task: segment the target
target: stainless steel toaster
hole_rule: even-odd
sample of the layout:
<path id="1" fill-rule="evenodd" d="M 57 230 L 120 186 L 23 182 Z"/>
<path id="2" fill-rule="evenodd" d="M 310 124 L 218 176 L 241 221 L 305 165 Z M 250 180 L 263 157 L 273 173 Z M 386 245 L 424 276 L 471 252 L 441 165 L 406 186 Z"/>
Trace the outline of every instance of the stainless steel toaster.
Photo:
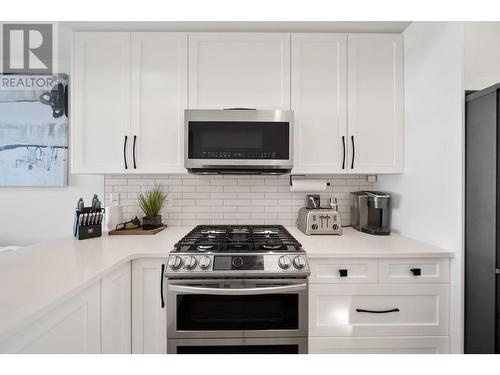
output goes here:
<path id="1" fill-rule="evenodd" d="M 329 234 L 342 235 L 342 230 L 341 217 L 337 210 L 332 208 L 311 208 L 303 207 L 299 210 L 297 222 L 297 227 L 307 235 L 320 234 Z"/>

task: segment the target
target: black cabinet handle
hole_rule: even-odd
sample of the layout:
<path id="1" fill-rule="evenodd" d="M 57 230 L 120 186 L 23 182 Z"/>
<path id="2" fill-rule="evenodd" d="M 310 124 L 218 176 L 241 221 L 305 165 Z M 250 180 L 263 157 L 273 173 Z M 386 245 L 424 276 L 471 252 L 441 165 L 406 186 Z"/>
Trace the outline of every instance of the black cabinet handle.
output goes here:
<path id="1" fill-rule="evenodd" d="M 384 313 L 398 312 L 400 311 L 399 308 L 395 308 L 387 310 L 372 310 L 360 309 L 356 308 L 356 312 L 371 313 L 381 314 Z"/>
<path id="2" fill-rule="evenodd" d="M 413 276 L 421 276 L 421 268 L 411 268 L 410 271 L 412 272 Z"/>
<path id="3" fill-rule="evenodd" d="M 125 169 L 128 169 L 126 154 L 126 150 L 127 146 L 128 137 L 129 136 L 125 135 L 124 142 L 123 151 L 124 163 Z"/>
<path id="4" fill-rule="evenodd" d="M 347 277 L 348 275 L 348 270 L 346 269 L 339 269 L 339 276 L 342 277 Z"/>
<path id="5" fill-rule="evenodd" d="M 355 168 L 354 167 L 355 153 L 355 151 L 354 136 L 351 136 L 352 148 L 352 154 L 351 169 Z"/>
<path id="6" fill-rule="evenodd" d="M 134 135 L 133 144 L 133 168 L 136 169 L 136 141 L 137 137 L 138 136 Z"/>
<path id="7" fill-rule="evenodd" d="M 343 153 L 342 168 L 343 169 L 345 169 L 345 160 L 346 156 L 345 151 L 346 153 L 345 144 L 345 136 L 342 136 Z"/>
<path id="8" fill-rule="evenodd" d="M 161 296 L 161 308 L 163 308 L 165 307 L 164 298 L 163 283 L 164 285 L 164 276 L 165 264 L 162 264 L 161 269 L 161 282 L 160 286 Z"/>

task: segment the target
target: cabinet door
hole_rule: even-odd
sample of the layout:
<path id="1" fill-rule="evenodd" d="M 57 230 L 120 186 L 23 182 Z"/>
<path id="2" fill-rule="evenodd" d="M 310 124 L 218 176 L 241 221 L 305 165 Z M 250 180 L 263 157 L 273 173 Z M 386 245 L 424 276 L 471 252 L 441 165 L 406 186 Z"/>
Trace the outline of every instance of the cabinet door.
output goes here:
<path id="1" fill-rule="evenodd" d="M 117 353 L 124 354 L 131 354 L 131 263 L 128 262 L 101 280 L 102 310 L 101 308 L 102 326 L 101 342 L 102 344 L 102 353 L 111 354 Z"/>
<path id="2" fill-rule="evenodd" d="M 384 284 L 395 283 L 401 284 L 406 283 L 412 284 L 421 283 L 449 283 L 449 259 L 432 259 L 418 258 L 416 259 L 392 259 L 379 261 L 379 282 Z"/>
<path id="3" fill-rule="evenodd" d="M 377 283 L 378 279 L 377 275 L 378 267 L 377 260 L 373 259 L 310 259 L 309 261 L 311 272 L 309 279 L 310 284 L 321 284 L 340 283 L 348 284 Z"/>
<path id="4" fill-rule="evenodd" d="M 130 33 L 118 32 L 76 32 L 74 36 L 73 67 L 73 78 L 71 88 L 72 103 L 71 110 L 72 127 L 71 136 L 71 157 L 72 173 L 117 173 L 125 171 L 125 158 L 128 156 L 128 165 L 130 169 L 131 163 L 130 155 L 123 154 L 131 151 L 130 128 Z M 128 137 L 127 144 L 124 137 Z"/>
<path id="5" fill-rule="evenodd" d="M 167 336 L 166 317 L 166 307 L 161 308 L 161 290 L 160 283 L 162 282 L 161 267 L 165 260 L 164 258 L 145 258 L 132 261 L 132 353 L 166 353 Z"/>
<path id="6" fill-rule="evenodd" d="M 139 173 L 186 173 L 183 165 L 184 111 L 187 107 L 187 34 L 155 32 L 132 33 L 131 59 L 132 63 L 131 88 L 131 129 L 131 147 L 133 152 L 132 159 L 132 168 Z"/>
<path id="7" fill-rule="evenodd" d="M 429 284 L 411 285 L 405 284 L 381 285 L 365 284 L 361 285 L 349 284 L 311 284 L 309 291 L 309 336 L 444 336 L 448 335 L 449 298 L 448 285 L 442 284 Z"/>
<path id="8" fill-rule="evenodd" d="M 290 35 L 277 33 L 194 33 L 189 35 L 189 108 L 222 108 L 243 107 L 263 109 L 290 109 Z"/>
<path id="9" fill-rule="evenodd" d="M 403 45 L 402 36 L 398 34 L 354 34 L 348 36 L 348 112 L 349 152 L 348 165 L 350 173 L 403 173 Z"/>
<path id="10" fill-rule="evenodd" d="M 436 337 L 309 337 L 309 354 L 438 354 L 449 353 L 449 339 L 446 335 Z"/>
<path id="11" fill-rule="evenodd" d="M 66 301 L 24 329 L 7 342 L 0 344 L 0 353 L 30 353 L 53 354 L 63 354 L 100 353 L 101 349 L 100 290 L 100 282 L 93 285 L 68 301 Z"/>
<path id="12" fill-rule="evenodd" d="M 346 114 L 346 81 L 347 77 L 346 64 L 346 35 L 324 34 L 292 34 L 291 85 L 291 106 L 294 112 L 294 173 L 346 173 L 346 163 L 347 121 Z"/>

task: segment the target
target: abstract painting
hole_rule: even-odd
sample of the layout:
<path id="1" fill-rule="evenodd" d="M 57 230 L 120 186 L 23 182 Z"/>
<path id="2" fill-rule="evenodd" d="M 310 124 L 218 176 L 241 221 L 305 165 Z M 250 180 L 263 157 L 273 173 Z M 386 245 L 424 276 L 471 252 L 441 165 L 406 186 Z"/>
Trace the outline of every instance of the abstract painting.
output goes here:
<path id="1" fill-rule="evenodd" d="M 51 76 L 31 75 L 0 75 L 0 186 L 65 186 L 67 182 L 68 136 L 67 93 L 67 76 L 60 74 Z"/>

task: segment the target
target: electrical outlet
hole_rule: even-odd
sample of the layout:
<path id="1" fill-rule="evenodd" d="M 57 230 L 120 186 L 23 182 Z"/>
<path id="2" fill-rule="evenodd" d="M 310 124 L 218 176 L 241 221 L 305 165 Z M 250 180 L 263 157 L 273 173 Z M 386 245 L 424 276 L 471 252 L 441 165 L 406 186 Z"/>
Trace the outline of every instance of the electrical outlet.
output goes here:
<path id="1" fill-rule="evenodd" d="M 376 183 L 377 181 L 377 176 L 375 175 L 371 175 L 367 176 L 367 181 L 370 183 Z"/>
<path id="2" fill-rule="evenodd" d="M 173 199 L 172 194 L 167 194 L 166 201 L 166 205 L 167 207 L 171 207 L 173 204 Z"/>

